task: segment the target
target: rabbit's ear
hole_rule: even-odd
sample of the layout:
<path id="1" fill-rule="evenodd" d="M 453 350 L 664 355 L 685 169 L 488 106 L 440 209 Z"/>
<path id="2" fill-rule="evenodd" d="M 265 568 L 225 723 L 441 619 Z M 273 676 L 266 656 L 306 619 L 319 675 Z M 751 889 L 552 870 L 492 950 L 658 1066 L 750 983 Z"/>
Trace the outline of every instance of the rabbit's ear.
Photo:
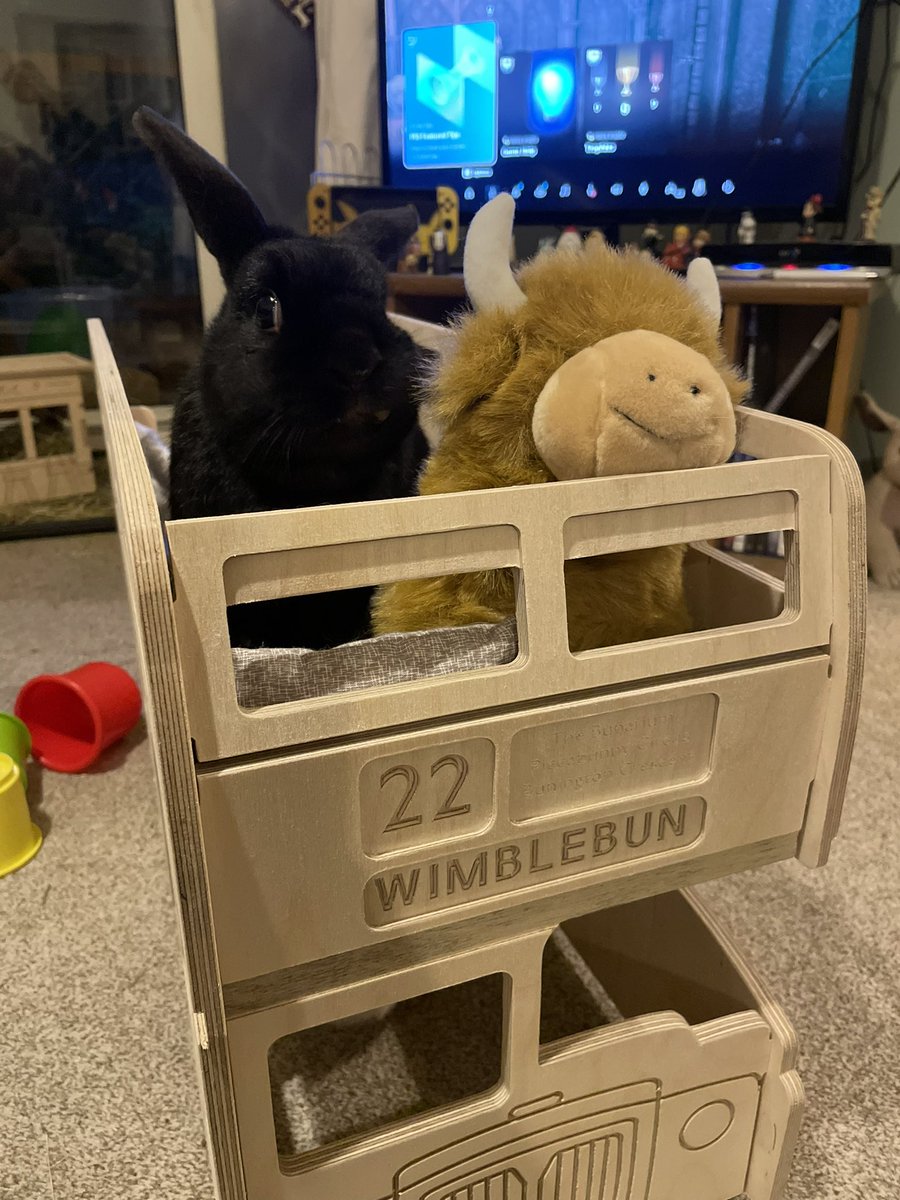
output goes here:
<path id="1" fill-rule="evenodd" d="M 268 236 L 268 227 L 250 194 L 232 173 L 174 125 L 145 105 L 137 110 L 133 118 L 134 128 L 143 141 L 150 147 L 158 161 L 167 168 L 185 202 L 197 233 L 218 262 L 226 284 L 230 284 L 237 266 L 246 254 Z"/>
<path id="2" fill-rule="evenodd" d="M 351 241 L 370 250 L 387 269 L 395 269 L 401 251 L 418 228 L 419 220 L 417 212 L 413 204 L 385 210 L 373 210 L 361 213 L 336 236 L 344 241 Z"/>

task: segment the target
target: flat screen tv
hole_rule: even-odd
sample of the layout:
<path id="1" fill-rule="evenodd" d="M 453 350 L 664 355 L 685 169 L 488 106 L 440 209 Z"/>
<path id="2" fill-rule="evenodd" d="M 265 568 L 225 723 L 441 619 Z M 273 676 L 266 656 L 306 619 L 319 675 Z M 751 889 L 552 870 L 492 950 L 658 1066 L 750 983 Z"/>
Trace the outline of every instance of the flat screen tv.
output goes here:
<path id="1" fill-rule="evenodd" d="M 812 192 L 822 194 L 826 216 L 841 217 L 846 206 L 868 26 L 856 0 L 380 0 L 384 179 L 388 186 L 429 188 L 446 183 L 458 190 L 463 214 L 470 214 L 499 190 L 513 192 L 521 219 L 536 221 L 618 220 L 703 214 L 725 220 L 750 207 L 758 217 L 777 219 L 795 215 Z M 804 77 L 812 62 L 834 43 Z"/>

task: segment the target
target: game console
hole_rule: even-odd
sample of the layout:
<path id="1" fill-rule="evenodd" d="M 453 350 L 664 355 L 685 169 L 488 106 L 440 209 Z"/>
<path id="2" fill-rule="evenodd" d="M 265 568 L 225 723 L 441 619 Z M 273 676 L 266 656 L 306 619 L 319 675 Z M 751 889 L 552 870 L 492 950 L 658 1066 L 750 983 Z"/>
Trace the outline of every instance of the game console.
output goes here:
<path id="1" fill-rule="evenodd" d="M 318 182 L 311 186 L 307 194 L 307 225 L 309 233 L 314 236 L 329 236 L 335 234 L 363 211 L 412 204 L 419 214 L 418 238 L 421 254 L 429 254 L 431 236 L 440 228 L 446 237 L 446 248 L 449 255 L 456 254 L 459 242 L 459 198 L 454 188 L 439 186 L 430 190 L 351 186 Z"/>
<path id="2" fill-rule="evenodd" d="M 717 276 L 721 279 L 782 279 L 829 284 L 846 283 L 848 279 L 872 280 L 889 276 L 891 272 L 889 268 L 854 267 L 846 264 L 824 264 L 818 267 L 795 267 L 771 268 L 755 262 L 731 265 L 719 265 L 715 268 Z"/>
<path id="3" fill-rule="evenodd" d="M 710 245 L 703 252 L 712 261 L 721 277 L 738 277 L 749 278 L 772 277 L 822 281 L 845 279 L 849 277 L 876 278 L 887 276 L 900 269 L 900 246 L 886 243 L 804 242 Z"/>

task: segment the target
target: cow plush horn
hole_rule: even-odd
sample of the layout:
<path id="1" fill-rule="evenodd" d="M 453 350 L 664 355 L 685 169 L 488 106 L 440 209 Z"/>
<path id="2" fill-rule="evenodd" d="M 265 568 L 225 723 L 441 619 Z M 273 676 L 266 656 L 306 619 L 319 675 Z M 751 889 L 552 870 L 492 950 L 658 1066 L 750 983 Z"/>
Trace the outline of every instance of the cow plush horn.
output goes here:
<path id="1" fill-rule="evenodd" d="M 709 258 L 694 258 L 688 266 L 687 275 L 687 285 L 714 319 L 717 327 L 721 319 L 722 308 L 719 284 L 713 265 Z"/>
<path id="2" fill-rule="evenodd" d="M 498 309 L 512 312 L 526 302 L 526 297 L 514 278 L 509 259 L 509 250 L 515 211 L 515 202 L 508 193 L 501 193 L 479 210 L 470 224 L 464 248 L 464 280 L 468 296 L 475 310 Z"/>

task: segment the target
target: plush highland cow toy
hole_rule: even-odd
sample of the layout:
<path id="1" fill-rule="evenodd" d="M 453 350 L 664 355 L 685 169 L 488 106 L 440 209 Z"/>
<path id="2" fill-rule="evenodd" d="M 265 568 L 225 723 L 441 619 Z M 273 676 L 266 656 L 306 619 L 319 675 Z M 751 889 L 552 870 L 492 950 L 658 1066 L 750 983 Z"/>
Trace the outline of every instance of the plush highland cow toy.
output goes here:
<path id="1" fill-rule="evenodd" d="M 720 299 L 714 270 L 707 259 L 693 261 L 686 282 L 642 254 L 614 251 L 596 239 L 580 254 L 542 254 L 514 277 L 507 258 L 515 203 L 504 193 L 482 208 L 471 224 L 465 248 L 465 281 L 474 312 L 461 321 L 456 343 L 433 382 L 426 423 L 435 444 L 419 484 L 424 495 L 569 479 L 724 464 L 736 445 L 734 406 L 742 400 L 746 385 L 726 363 L 719 340 Z M 683 587 L 683 546 L 671 546 L 570 562 L 565 568 L 571 645 L 577 650 L 679 633 L 690 628 Z M 401 582 L 380 589 L 373 607 L 375 632 L 403 631 L 502 620 L 516 611 L 512 572 L 496 571 Z"/>

